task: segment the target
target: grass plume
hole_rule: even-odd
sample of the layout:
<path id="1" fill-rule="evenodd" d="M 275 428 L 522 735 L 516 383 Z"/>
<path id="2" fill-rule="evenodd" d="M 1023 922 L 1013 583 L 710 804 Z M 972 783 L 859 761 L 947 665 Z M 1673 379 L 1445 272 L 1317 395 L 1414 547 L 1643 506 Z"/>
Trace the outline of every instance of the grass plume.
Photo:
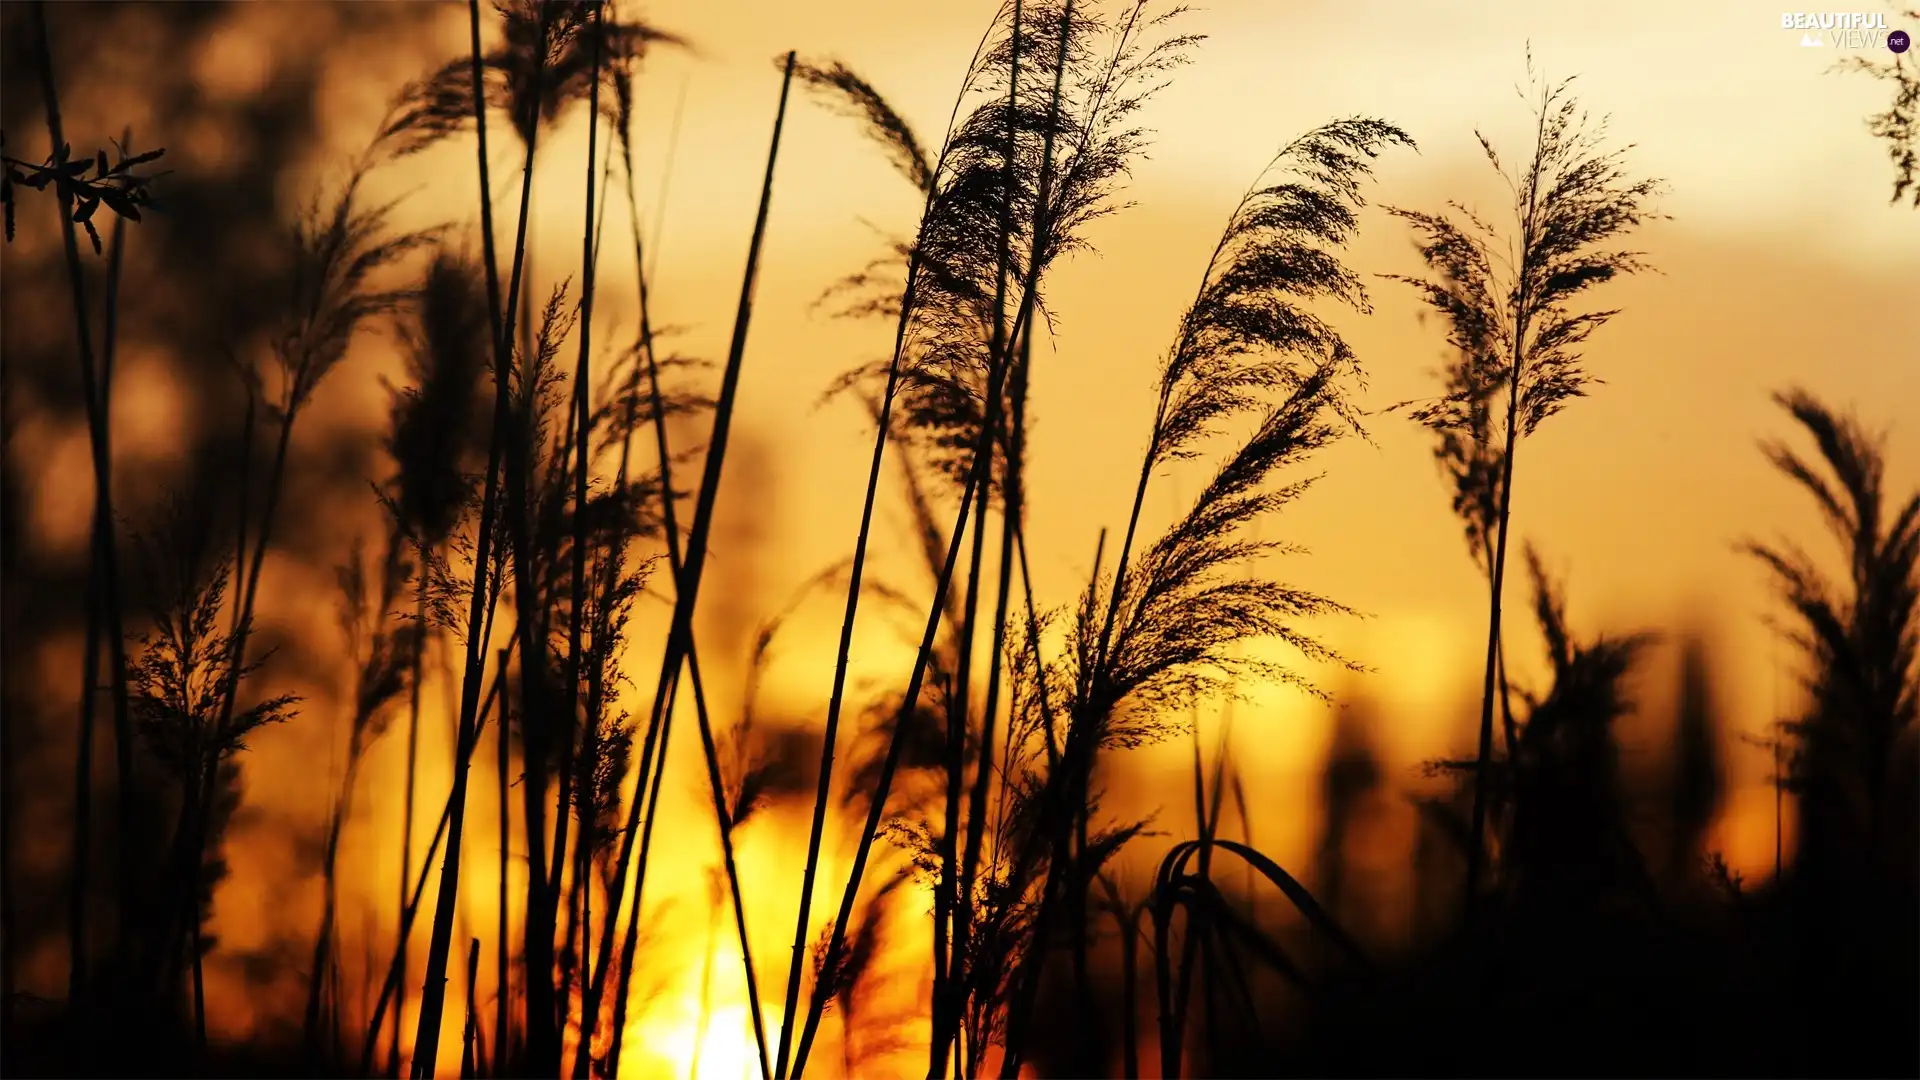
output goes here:
<path id="1" fill-rule="evenodd" d="M 1648 269 L 1638 253 L 1612 246 L 1656 214 L 1650 209 L 1661 182 L 1629 176 L 1624 158 L 1632 146 L 1608 149 L 1606 120 L 1592 121 L 1580 107 L 1570 80 L 1534 84 L 1534 144 L 1527 162 L 1510 176 L 1488 137 L 1477 135 L 1485 158 L 1505 179 L 1513 196 L 1513 231 L 1502 235 L 1463 206 L 1452 205 L 1452 215 L 1395 209 L 1415 230 L 1428 277 L 1401 277 L 1442 319 L 1459 359 L 1448 374 L 1445 397 L 1413 408 L 1412 417 L 1442 434 L 1440 457 L 1455 486 L 1455 507 L 1467 522 L 1470 544 L 1480 552 L 1491 542 L 1489 624 L 1472 826 L 1466 887 L 1469 906 L 1478 894 L 1485 861 L 1484 828 L 1500 633 L 1500 610 L 1511 516 L 1513 462 L 1518 442 L 1596 381 L 1582 364 L 1583 343 L 1619 311 L 1583 307 L 1584 293 L 1615 278 Z M 1504 424 L 1491 430 L 1489 415 L 1504 412 Z"/>

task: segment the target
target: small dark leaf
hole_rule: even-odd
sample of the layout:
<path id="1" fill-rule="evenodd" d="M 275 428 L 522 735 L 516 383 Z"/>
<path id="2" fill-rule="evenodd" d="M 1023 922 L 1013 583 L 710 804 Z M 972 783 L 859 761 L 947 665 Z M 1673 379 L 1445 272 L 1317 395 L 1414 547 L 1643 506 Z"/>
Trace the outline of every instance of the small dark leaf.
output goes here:
<path id="1" fill-rule="evenodd" d="M 77 223 L 87 224 L 100 205 L 101 200 L 96 197 L 89 197 L 74 211 L 73 220 Z"/>
<path id="2" fill-rule="evenodd" d="M 108 175 L 109 169 L 107 157 L 104 150 L 97 151 L 96 166 L 97 177 L 104 177 Z"/>
<path id="3" fill-rule="evenodd" d="M 104 187 L 99 190 L 99 197 L 117 214 L 123 218 L 137 222 L 141 220 L 137 207 L 124 191 L 109 187 Z"/>
<path id="4" fill-rule="evenodd" d="M 21 182 L 36 190 L 44 190 L 56 175 L 52 171 L 41 170 L 29 177 L 23 177 Z"/>
<path id="5" fill-rule="evenodd" d="M 87 232 L 93 247 L 97 255 L 103 253 L 103 247 L 98 231 L 90 221 L 83 221 L 81 223 Z"/>

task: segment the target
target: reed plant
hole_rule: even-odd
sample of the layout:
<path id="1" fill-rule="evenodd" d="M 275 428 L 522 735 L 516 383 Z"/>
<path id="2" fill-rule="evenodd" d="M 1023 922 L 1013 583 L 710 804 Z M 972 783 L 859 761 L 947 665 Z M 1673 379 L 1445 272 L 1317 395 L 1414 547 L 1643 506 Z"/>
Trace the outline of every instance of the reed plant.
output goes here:
<path id="1" fill-rule="evenodd" d="M 1534 130 L 1531 154 L 1511 175 L 1488 137 L 1475 133 L 1485 158 L 1502 175 L 1513 197 L 1512 223 L 1503 233 L 1458 203 L 1442 214 L 1395 208 L 1393 212 L 1413 226 L 1428 273 L 1423 277 L 1400 276 L 1441 319 L 1458 360 L 1448 369 L 1443 396 L 1411 407 L 1411 416 L 1439 434 L 1436 455 L 1454 488 L 1454 509 L 1466 524 L 1469 546 L 1489 574 L 1489 620 L 1466 887 L 1470 911 L 1479 892 L 1486 861 L 1484 838 L 1501 633 L 1501 607 L 1511 518 L 1514 457 L 1520 440 L 1598 381 L 1583 365 L 1582 346 L 1619 311 L 1585 308 L 1585 292 L 1618 277 L 1649 269 L 1639 253 L 1613 246 L 1657 214 L 1650 206 L 1661 190 L 1660 180 L 1632 178 L 1625 162 L 1631 146 L 1608 148 L 1607 122 L 1583 112 L 1569 79 L 1548 83 L 1535 76 L 1529 55 Z"/>

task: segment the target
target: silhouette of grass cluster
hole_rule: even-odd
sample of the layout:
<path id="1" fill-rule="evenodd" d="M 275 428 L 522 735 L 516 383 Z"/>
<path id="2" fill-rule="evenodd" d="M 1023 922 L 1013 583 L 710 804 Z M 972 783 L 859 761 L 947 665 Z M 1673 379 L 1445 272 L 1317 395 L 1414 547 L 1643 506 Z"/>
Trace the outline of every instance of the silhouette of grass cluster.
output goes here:
<path id="1" fill-rule="evenodd" d="M 1618 310 L 1592 306 L 1592 290 L 1649 268 L 1629 245 L 1662 193 L 1561 82 L 1531 81 L 1532 141 L 1512 168 L 1484 135 L 1482 152 L 1510 185 L 1506 216 L 1387 207 L 1382 224 L 1410 229 L 1425 271 L 1392 278 L 1441 319 L 1451 357 L 1434 398 L 1396 407 L 1427 431 L 1489 607 L 1476 746 L 1400 783 L 1376 759 L 1365 721 L 1318 673 L 1363 673 L 1323 632 L 1356 609 L 1315 589 L 1286 530 L 1329 446 L 1366 433 L 1368 369 L 1345 335 L 1373 304 L 1350 248 L 1374 222 L 1367 189 L 1415 140 L 1390 121 L 1351 115 L 1287 138 L 1232 208 L 1157 359 L 1124 528 L 1046 538 L 1093 549 L 1085 583 L 1049 599 L 1029 574 L 1031 425 L 1052 402 L 1033 377 L 1073 324 L 1048 298 L 1150 148 L 1149 107 L 1201 49 L 1183 8 L 1147 0 L 1006 0 L 995 9 L 935 140 L 844 61 L 786 54 L 726 355 L 709 360 L 662 351 L 638 187 L 635 103 L 652 49 L 692 45 L 619 5 L 591 0 L 468 0 L 468 49 L 405 85 L 343 183 L 302 205 L 265 252 L 276 267 L 229 341 L 217 440 L 149 491 L 117 475 L 111 417 L 123 260 L 162 151 L 73 159 L 62 126 L 46 5 L 29 9 L 51 155 L 4 162 L 9 240 L 16 187 L 55 191 L 92 473 L 79 687 L 7 689 L 4 762 L 5 1068 L 23 1074 L 617 1076 L 659 1056 L 639 1020 L 674 977 L 657 837 L 709 837 L 694 1054 L 722 1016 L 740 1016 L 762 1080 L 923 1069 L 927 1075 L 1897 1075 L 1920 1067 L 1916 735 L 1920 723 L 1920 495 L 1892 491 L 1883 444 L 1858 420 L 1798 388 L 1775 399 L 1815 453 L 1768 441 L 1762 451 L 1840 540 L 1843 572 L 1781 540 L 1740 545 L 1777 590 L 1807 701 L 1774 732 L 1781 814 L 1796 816 L 1794 853 L 1754 886 L 1708 845 L 1726 774 L 1702 650 L 1686 646 L 1665 773 L 1623 748 L 1656 632 L 1591 636 L 1541 554 L 1523 544 L 1545 682 L 1509 677 L 1503 606 L 1516 450 L 1547 420 L 1596 388 L 1587 353 Z M 923 201 L 917 222 L 822 297 L 892 333 L 887 354 L 828 383 L 874 424 L 850 555 L 824 569 L 756 629 L 737 668 L 696 617 L 714 540 L 740 394 L 769 358 L 749 334 L 775 198 L 795 90 L 856 125 Z M 311 935 L 266 951 L 213 940 L 211 909 L 230 829 L 257 808 L 241 784 L 249 745 L 293 724 L 340 748 L 317 829 L 293 823 L 289 857 L 321 898 Z M 1260 791 L 1232 739 L 1260 686 L 1343 707 L 1322 783 L 1325 828 L 1310 867 L 1286 867 L 1253 840 Z M 65 742 L 68 705 L 79 704 L 70 832 L 58 883 L 16 854 L 23 783 L 12 748 L 29 709 Z M 365 194 L 380 171 L 439 145 L 473 152 L 479 214 L 411 232 Z M 844 588 L 844 611 L 817 715 L 760 697 L 798 605 Z M 1147 817 L 1114 812 L 1106 787 L 1130 750 L 1184 736 L 1193 740 L 1190 830 L 1171 800 Z M 578 270 L 535 272 L 528 235 L 535 172 L 574 169 L 585 194 Z M 372 352 L 394 359 L 364 453 L 329 457 L 314 403 Z M 330 562 L 338 616 L 288 631 L 269 556 Z M 613 333 L 594 311 L 627 254 L 602 247 L 620 158 L 639 325 Z M 806 821 L 804 864 L 774 887 L 794 902 L 790 951 L 767 951 L 763 849 L 741 838 L 779 829 L 783 867 Z M 362 835 L 372 753 L 404 739 L 398 835 L 374 846 Z M 215 963 L 261 989 L 255 1039 L 230 1045 L 206 998 Z M 346 474 L 363 510 L 333 547 L 302 504 L 308 470 Z M 868 575 L 883 487 L 898 483 L 915 582 Z M 1400 795 L 1414 826 L 1408 866 L 1371 872 L 1355 858 Z M 914 651 L 906 670 L 856 679 L 856 628 L 887 620 Z M 30 943 L 65 944 L 65 996 L 37 1001 L 22 986 Z M 676 821 L 660 799 L 674 746 L 702 788 L 698 815 Z M 1202 470 L 1199 487 L 1157 531 L 1142 509 L 1175 468 Z M 1906 97 L 1873 131 L 1896 145 L 1896 202 L 1912 183 Z M 451 730 L 446 784 L 423 763 L 437 696 Z M 495 191 L 500 120 L 511 130 L 517 204 Z M 584 161 L 541 144 L 571 122 L 590 125 Z M 1216 701 L 1230 710 L 1209 760 L 1198 717 Z M 95 720 L 110 709 L 113 770 L 94 763 Z M 5 509 L 17 517 L 21 464 L 7 459 Z M 117 215 L 105 245 L 91 221 L 102 204 Z M 90 274 L 78 232 L 108 259 Z M 23 574 L 7 534 L 8 589 Z"/>

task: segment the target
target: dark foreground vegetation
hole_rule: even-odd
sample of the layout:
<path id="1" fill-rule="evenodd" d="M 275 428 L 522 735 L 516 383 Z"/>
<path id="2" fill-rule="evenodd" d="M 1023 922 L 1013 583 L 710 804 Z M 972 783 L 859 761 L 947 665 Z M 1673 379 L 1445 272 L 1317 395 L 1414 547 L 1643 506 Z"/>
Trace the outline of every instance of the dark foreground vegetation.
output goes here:
<path id="1" fill-rule="evenodd" d="M 1744 883 L 1706 843 L 1723 775 L 1699 656 L 1686 666 L 1665 773 L 1623 759 L 1616 730 L 1649 637 L 1583 633 L 1540 555 L 1511 541 L 1514 461 L 1530 436 L 1593 384 L 1582 350 L 1613 314 L 1594 297 L 1644 264 L 1630 246 L 1662 194 L 1561 83 L 1530 77 L 1534 141 L 1485 151 L 1512 186 L 1503 211 L 1393 208 L 1368 227 L 1410 229 L 1427 271 L 1371 290 L 1432 308 L 1452 359 L 1433 398 L 1375 413 L 1337 319 L 1369 311 L 1369 274 L 1345 261 L 1374 177 L 1414 143 L 1389 121 L 1355 116 L 1287 136 L 1233 209 L 1161 356 L 1131 504 L 1088 544 L 1095 568 L 1077 597 L 1046 599 L 1028 581 L 1024 478 L 1035 336 L 1049 333 L 1048 274 L 1079 254 L 1148 142 L 1141 111 L 1197 51 L 1178 10 L 1151 4 L 1008 0 L 988 25 L 940 134 L 919 133 L 852 69 L 788 54 L 768 78 L 771 134 L 745 264 L 728 354 L 702 363 L 667 351 L 651 308 L 632 110 L 648 54 L 689 44 L 616 4 L 469 1 L 471 49 L 400 90 L 378 135 L 298 221 L 278 221 L 268 183 L 162 175 L 164 133 L 64 131 L 60 101 L 89 78 L 99 38 L 64 5 L 5 5 L 7 229 L 59 215 L 60 249 L 42 264 L 7 249 L 7 433 L 23 400 L 85 420 L 95 496 L 89 556 L 66 572 L 22 555 L 24 460 L 5 467 L 5 1070 L 8 1075 L 616 1075 L 649 984 L 648 879 L 672 726 L 696 724 L 714 843 L 713 925 L 738 943 L 759 1074 L 869 1074 L 898 1046 L 924 1047 L 926 1075 L 1914 1075 L 1920 1071 L 1920 494 L 1892 488 L 1872 429 L 1800 389 L 1779 393 L 1780 440 L 1761 449 L 1839 541 L 1838 561 L 1755 540 L 1737 554 L 1771 579 L 1805 694 L 1770 746 L 1794 842 L 1765 884 Z M 1383 783 L 1364 736 L 1340 741 L 1326 771 L 1320 865 L 1284 868 L 1254 846 L 1240 767 L 1193 736 L 1192 818 L 1124 819 L 1101 807 L 1107 762 L 1145 742 L 1187 738 L 1196 706 L 1265 680 L 1325 695 L 1303 672 L 1238 648 L 1276 639 L 1313 664 L 1358 668 L 1313 634 L 1341 602 L 1246 570 L 1308 490 L 1314 455 L 1368 423 L 1425 424 L 1489 606 L 1476 741 L 1460 759 L 1433 762 L 1410 882 L 1413 930 L 1384 934 L 1350 888 L 1355 823 Z M 695 623 L 725 464 L 768 221 L 788 114 L 820 104 L 846 114 L 925 201 L 914 231 L 830 293 L 849 315 L 885 323 L 892 353 L 836 383 L 874 418 L 863 513 L 821 585 L 844 590 L 844 620 L 821 716 L 786 729 L 711 710 Z M 272 724 L 339 725 L 347 751 L 332 806 L 306 856 L 323 911 L 300 954 L 248 956 L 263 981 L 297 972 L 303 1006 L 237 1046 L 208 1031 L 209 912 L 253 734 Z M 206 292 L 171 327 L 203 410 L 185 468 L 161 478 L 116 473 L 111 414 L 121 308 L 160 288 Z M 256 622 L 268 553 L 338 562 L 339 643 L 357 673 L 344 700 L 312 706 L 275 685 L 281 634 Z M 378 452 L 302 461 L 293 438 L 323 382 L 354 378 L 348 346 L 379 327 L 405 361 Z M 791 933 L 750 929 L 734 837 L 776 800 L 811 809 Z M 482 199 L 427 233 L 399 230 L 362 179 L 446 141 L 472 146 Z M 405 742 L 405 816 L 397 867 L 341 850 L 370 747 Z M 586 193 L 578 267 L 531 266 L 527 199 L 535 170 L 577 176 Z M 343 472 L 376 492 L 383 526 L 341 553 L 316 551 L 307 490 Z M 878 606 L 920 628 L 911 671 L 877 691 L 850 676 L 855 621 Z M 927 580 L 919 590 L 866 578 L 877 505 L 903 483 Z M 1520 564 L 1552 678 L 1533 688 L 1508 677 L 1502 606 Z M 419 779 L 423 682 L 448 678 L 457 746 L 450 790 Z M 931 983 L 913 1016 L 875 1014 L 877 956 L 931 946 Z M 342 882 L 373 880 L 395 900 L 372 957 L 344 962 Z M 1896 100 L 1873 129 L 1892 149 L 1898 200 L 1913 189 L 1913 66 L 1882 67 Z M 269 178 L 313 122 L 296 100 L 263 100 L 252 155 Z M 1141 509 L 1173 461 L 1212 462 L 1204 487 L 1156 534 Z M 639 327 L 614 340 L 593 316 L 598 267 L 636 281 Z M 22 956 L 51 939 L 67 944 L 65 994 L 51 1001 L 19 987 Z M 1122 881 L 1116 856 L 1152 833 L 1170 844 L 1151 882 Z M 544 151 L 553 126 L 585 114 L 594 124 L 584 160 Z M 35 642 L 72 630 L 83 670 L 50 674 Z M 127 250 L 154 242 L 169 281 L 124 274 Z M 181 6 L 151 32 L 192 36 L 208 9 Z M 395 4 L 351 34 L 445 13 Z M 497 858 L 498 895 L 473 896 L 472 860 Z M 62 859 L 15 858 L 53 820 Z M 599 227 L 607 199 L 630 202 L 629 236 Z M 884 919 L 908 911 L 927 937 L 890 942 Z M 647 594 L 668 598 L 663 636 L 639 615 Z M 153 96 L 188 111 L 194 93 L 175 76 Z M 480 823 L 469 793 L 492 788 L 500 818 Z M 781 628 L 777 618 L 755 637 L 751 679 Z M 66 759 L 70 774 L 26 773 L 19 763 Z"/>

